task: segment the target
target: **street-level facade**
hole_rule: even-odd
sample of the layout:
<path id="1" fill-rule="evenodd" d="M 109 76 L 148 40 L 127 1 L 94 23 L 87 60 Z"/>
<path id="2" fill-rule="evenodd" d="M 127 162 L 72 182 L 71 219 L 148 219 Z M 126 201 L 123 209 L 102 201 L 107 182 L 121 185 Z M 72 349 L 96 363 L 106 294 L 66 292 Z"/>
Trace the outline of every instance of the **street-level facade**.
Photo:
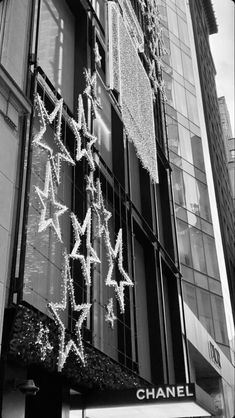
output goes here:
<path id="1" fill-rule="evenodd" d="M 74 0 L 2 0 L 0 4 L 0 136 L 1 144 L 0 173 L 2 197 L 0 210 L 1 252 L 1 326 L 2 330 L 1 363 L 1 410 L 3 418 L 74 417 L 137 416 L 146 413 L 161 417 L 228 416 L 232 411 L 233 370 L 228 339 L 220 274 L 217 257 L 204 162 L 199 119 L 195 120 L 197 97 L 190 69 L 191 51 L 186 37 L 189 8 L 184 2 Z M 179 51 L 186 63 L 187 75 L 174 68 L 178 62 L 172 59 Z M 174 84 L 175 103 L 171 102 L 170 84 Z M 181 146 L 181 155 L 177 147 L 176 130 Z M 186 95 L 185 108 L 177 108 L 183 106 L 182 91 Z M 185 192 L 183 196 L 179 179 L 184 182 Z M 192 112 L 184 114 L 190 103 Z M 175 35 L 176 28 L 183 33 Z"/>

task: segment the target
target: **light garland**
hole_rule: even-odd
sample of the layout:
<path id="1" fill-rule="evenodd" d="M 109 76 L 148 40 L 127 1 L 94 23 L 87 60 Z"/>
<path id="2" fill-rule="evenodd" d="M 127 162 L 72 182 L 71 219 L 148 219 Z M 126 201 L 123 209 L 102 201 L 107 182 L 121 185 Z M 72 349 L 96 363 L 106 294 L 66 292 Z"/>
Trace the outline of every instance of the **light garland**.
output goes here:
<path id="1" fill-rule="evenodd" d="M 58 367 L 58 371 L 61 372 L 65 364 L 67 357 L 72 349 L 76 356 L 85 366 L 85 357 L 84 348 L 82 343 L 81 328 L 83 323 L 87 317 L 90 310 L 91 304 L 88 303 L 84 304 L 76 304 L 74 292 L 73 280 L 71 276 L 71 273 L 69 261 L 69 257 L 66 252 L 64 255 L 64 265 L 62 273 L 63 285 L 63 290 L 62 301 L 58 303 L 49 302 L 48 306 L 52 314 L 55 321 L 59 328 L 60 333 L 59 344 Z M 82 311 L 82 313 L 76 323 L 75 329 L 76 331 L 76 342 L 70 338 L 66 345 L 65 340 L 65 334 L 66 330 L 65 326 L 58 313 L 58 311 L 64 312 L 67 308 L 68 299 L 70 299 L 70 303 L 73 311 L 79 312 Z"/>
<path id="2" fill-rule="evenodd" d="M 98 223 L 97 228 L 97 236 L 100 238 L 105 230 L 107 235 L 108 227 L 108 222 L 111 217 L 111 212 L 109 211 L 105 208 L 103 196 L 100 181 L 101 180 L 97 179 L 96 184 L 96 197 L 94 201 L 93 203 L 92 201 L 92 206 L 96 214 Z"/>
<path id="3" fill-rule="evenodd" d="M 122 233 L 122 229 L 120 229 L 117 238 L 114 249 L 112 248 L 108 234 L 106 238 L 106 243 L 108 247 L 108 256 L 109 268 L 105 283 L 107 286 L 114 287 L 115 293 L 116 291 L 116 296 L 120 306 L 120 312 L 123 313 L 125 312 L 124 293 L 124 289 L 126 286 L 130 287 L 134 286 L 133 282 L 125 271 L 123 267 L 123 246 Z M 120 280 L 119 285 L 117 281 L 112 279 L 113 272 L 116 259 L 118 260 L 117 263 L 118 269 L 124 280 Z"/>
<path id="4" fill-rule="evenodd" d="M 92 171 L 89 173 L 90 174 L 85 176 L 86 182 L 86 191 L 90 193 L 91 195 L 92 202 L 93 202 L 95 197 L 95 192 L 96 194 L 97 190 L 94 184 L 94 171 Z"/>
<path id="5" fill-rule="evenodd" d="M 53 346 L 50 344 L 49 339 L 49 332 L 50 332 L 48 327 L 43 325 L 41 321 L 39 323 L 39 331 L 35 344 L 38 345 L 41 353 L 41 355 L 40 357 L 42 361 L 45 361 L 47 356 L 48 351 L 49 353 L 53 350 Z"/>
<path id="6" fill-rule="evenodd" d="M 67 149 L 64 145 L 61 140 L 61 129 L 62 119 L 63 103 L 63 99 L 59 100 L 56 104 L 54 109 L 51 114 L 48 113 L 42 100 L 38 92 L 35 99 L 35 105 L 38 111 L 40 126 L 40 130 L 34 137 L 32 144 L 40 147 L 44 149 L 48 152 L 50 160 L 52 165 L 53 173 L 58 184 L 60 184 L 61 161 L 64 161 L 74 166 L 75 164 Z M 56 154 L 53 150 L 47 143 L 42 141 L 48 125 L 49 125 L 54 121 L 56 121 L 56 128 L 54 136 L 55 142 L 59 150 Z"/>
<path id="7" fill-rule="evenodd" d="M 61 204 L 55 200 L 55 193 L 53 181 L 50 161 L 48 161 L 46 165 L 46 169 L 44 189 L 43 191 L 36 186 L 35 187 L 36 192 L 38 196 L 43 207 L 40 217 L 38 232 L 41 232 L 47 229 L 47 227 L 52 226 L 60 241 L 62 242 L 61 230 L 60 228 L 59 217 L 67 211 L 68 209 L 66 206 Z M 53 211 L 54 209 L 53 215 L 46 219 L 47 212 L 49 203 L 53 206 Z"/>
<path id="8" fill-rule="evenodd" d="M 113 298 L 110 298 L 108 304 L 107 303 L 106 308 L 107 312 L 105 316 L 105 321 L 110 323 L 111 328 L 113 329 L 114 325 L 114 321 L 118 319 L 117 318 L 114 314 L 113 307 Z"/>
<path id="9" fill-rule="evenodd" d="M 75 239 L 75 243 L 72 251 L 70 257 L 81 262 L 82 270 L 87 286 L 91 286 L 91 264 L 96 263 L 100 263 L 100 260 L 91 245 L 91 209 L 89 208 L 87 212 L 84 220 L 82 226 L 79 222 L 75 214 L 71 212 L 71 216 L 72 222 L 74 235 Z M 86 246 L 87 254 L 86 256 L 82 255 L 79 251 L 81 240 L 80 236 L 86 234 Z"/>
<path id="10" fill-rule="evenodd" d="M 84 72 L 86 83 L 86 87 L 83 93 L 90 101 L 91 103 L 91 109 L 92 117 L 95 119 L 97 115 L 97 108 L 102 109 L 100 102 L 97 97 L 97 76 L 95 71 L 91 77 L 91 75 L 89 70 L 85 69 Z"/>
<path id="11" fill-rule="evenodd" d="M 76 161 L 80 161 L 84 157 L 86 158 L 91 170 L 95 170 L 95 163 L 93 157 L 92 151 L 92 147 L 97 140 L 95 136 L 89 133 L 86 122 L 84 109 L 82 97 L 83 96 L 79 95 L 78 104 L 78 119 L 77 123 L 73 118 L 70 118 L 70 125 L 73 131 L 76 141 L 77 145 L 76 150 Z M 82 136 L 86 143 L 84 148 L 82 148 Z"/>

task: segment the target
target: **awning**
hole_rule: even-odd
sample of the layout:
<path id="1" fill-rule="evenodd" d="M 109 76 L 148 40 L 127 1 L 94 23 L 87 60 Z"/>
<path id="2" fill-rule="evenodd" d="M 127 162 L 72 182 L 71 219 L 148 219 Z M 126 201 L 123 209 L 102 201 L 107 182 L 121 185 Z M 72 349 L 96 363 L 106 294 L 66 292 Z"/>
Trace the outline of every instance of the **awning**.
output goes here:
<path id="1" fill-rule="evenodd" d="M 209 395 L 204 392 L 201 388 L 194 384 L 180 384 L 176 385 L 163 385 L 155 387 L 132 389 L 117 391 L 98 391 L 88 393 L 85 397 L 76 395 L 71 396 L 71 417 L 76 418 L 76 410 L 80 409 L 81 401 L 83 406 L 86 410 L 87 417 L 92 418 L 157 418 L 207 417 L 213 415 L 213 409 L 212 400 Z"/>

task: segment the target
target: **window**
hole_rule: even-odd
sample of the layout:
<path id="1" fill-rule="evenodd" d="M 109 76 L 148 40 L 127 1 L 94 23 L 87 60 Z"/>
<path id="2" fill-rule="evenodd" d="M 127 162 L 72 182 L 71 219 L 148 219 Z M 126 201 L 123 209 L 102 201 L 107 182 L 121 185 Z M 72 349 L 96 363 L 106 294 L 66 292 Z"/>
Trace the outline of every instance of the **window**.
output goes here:
<path id="1" fill-rule="evenodd" d="M 43 0 L 41 4 L 39 34 L 38 57 L 38 63 L 42 68 L 48 78 L 58 92 L 64 99 L 69 108 L 73 110 L 74 92 L 74 73 L 75 29 L 75 19 L 66 2 L 59 0 L 51 0 L 50 2 Z"/>
<path id="2" fill-rule="evenodd" d="M 183 281 L 183 294 L 184 300 L 189 307 L 198 318 L 197 300 L 196 297 L 196 291 L 195 286 L 192 285 Z"/>
<path id="3" fill-rule="evenodd" d="M 180 124 L 178 126 L 179 132 L 180 150 L 180 155 L 186 160 L 191 163 L 193 162 L 192 151 L 192 149 L 190 137 L 190 132 L 184 127 Z"/>
<path id="4" fill-rule="evenodd" d="M 212 315 L 211 302 L 210 295 L 207 291 L 197 288 L 196 290 L 198 309 L 198 317 L 200 321 L 205 327 L 210 334 L 214 337 L 214 328 L 213 324 Z"/>
<path id="5" fill-rule="evenodd" d="M 188 210 L 198 215 L 199 213 L 198 193 L 198 188 L 196 179 L 185 172 L 183 172 L 184 184 L 185 190 L 185 194 L 186 206 Z"/>
<path id="6" fill-rule="evenodd" d="M 177 220 L 178 244 L 179 250 L 180 262 L 186 265 L 191 266 L 192 266 L 192 262 L 191 249 L 189 235 L 189 229 L 188 224 L 180 220 Z"/>
<path id="7" fill-rule="evenodd" d="M 211 215 L 209 199 L 208 190 L 207 186 L 201 182 L 197 180 L 197 188 L 199 199 L 198 197 L 199 209 L 200 216 L 208 221 L 211 221 Z"/>
<path id="8" fill-rule="evenodd" d="M 199 125 L 199 120 L 197 102 L 196 97 L 191 93 L 187 90 L 186 91 L 187 104 L 188 112 L 188 117 L 191 121 L 197 125 Z"/>
<path id="9" fill-rule="evenodd" d="M 176 46 L 173 42 L 170 43 L 171 59 L 171 64 L 172 68 L 174 68 L 179 74 L 183 75 L 183 70 L 182 61 L 181 52 L 180 48 Z"/>
<path id="10" fill-rule="evenodd" d="M 216 251 L 214 238 L 213 238 L 206 234 L 203 234 L 203 238 L 205 251 L 206 260 L 207 268 L 208 275 L 219 278 L 219 271 L 217 257 Z"/>
<path id="11" fill-rule="evenodd" d="M 192 228 L 189 228 L 190 234 L 191 246 L 193 262 L 193 267 L 198 270 L 206 273 L 206 264 L 204 250 L 203 246 L 202 233 L 198 229 L 194 228 L 190 227 Z"/>
<path id="12" fill-rule="evenodd" d="M 175 12 L 167 4 L 167 12 L 168 26 L 172 32 L 173 31 L 174 35 L 178 38 L 179 36 L 178 27 L 177 16 Z"/>
<path id="13" fill-rule="evenodd" d="M 184 87 L 180 84 L 175 81 L 174 81 L 175 99 L 175 104 L 176 110 L 183 114 L 185 116 L 187 116 L 187 108 L 185 91 Z"/>
<path id="14" fill-rule="evenodd" d="M 182 56 L 183 68 L 183 74 L 186 80 L 187 80 L 191 83 L 194 84 L 194 76 L 192 62 L 191 58 L 185 53 L 186 52 L 181 51 Z"/>
<path id="15" fill-rule="evenodd" d="M 214 295 L 211 295 L 212 308 L 214 324 L 215 332 L 215 338 L 216 342 L 229 345 L 228 344 L 228 339 L 226 323 L 224 308 L 224 305 L 222 297 Z"/>
<path id="16" fill-rule="evenodd" d="M 183 181 L 183 173 L 180 169 L 173 165 L 172 167 L 173 169 L 173 174 L 172 178 L 173 182 L 173 186 L 174 198 L 175 202 L 182 206 L 185 206 L 184 186 Z"/>
<path id="17" fill-rule="evenodd" d="M 178 19 L 179 35 L 180 40 L 188 46 L 189 46 L 189 36 L 188 31 L 187 24 L 184 19 L 183 19 L 179 16 L 177 16 Z"/>
<path id="18" fill-rule="evenodd" d="M 204 159 L 202 145 L 201 137 L 198 136 L 192 133 L 190 133 L 190 137 L 192 153 L 192 159 L 193 159 L 192 163 L 201 170 L 205 172 Z"/>

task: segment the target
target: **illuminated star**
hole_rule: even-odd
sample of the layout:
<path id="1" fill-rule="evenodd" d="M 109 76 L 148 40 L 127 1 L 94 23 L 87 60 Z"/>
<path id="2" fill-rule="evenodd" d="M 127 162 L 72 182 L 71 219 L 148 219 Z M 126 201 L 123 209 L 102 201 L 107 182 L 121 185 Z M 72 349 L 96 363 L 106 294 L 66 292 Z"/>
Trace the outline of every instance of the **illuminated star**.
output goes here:
<path id="1" fill-rule="evenodd" d="M 94 172 L 95 168 L 95 163 L 93 157 L 92 151 L 92 147 L 97 140 L 95 136 L 89 133 L 86 122 L 83 103 L 81 94 L 79 95 L 78 104 L 78 119 L 77 123 L 73 118 L 70 118 L 70 125 L 73 131 L 76 141 L 77 145 L 76 152 L 76 161 L 80 161 L 84 157 L 86 158 L 90 167 Z M 82 137 L 85 142 L 85 147 L 82 149 Z"/>
<path id="2" fill-rule="evenodd" d="M 75 243 L 72 251 L 70 255 L 71 258 L 80 260 L 87 287 L 91 285 L 91 263 L 100 263 L 100 260 L 91 245 L 91 210 L 89 207 L 85 218 L 82 225 L 80 224 L 75 214 L 71 212 L 71 216 L 74 234 L 75 239 Z M 85 256 L 80 253 L 79 250 L 81 242 L 81 236 L 85 235 L 86 232 L 86 247 L 87 255 Z"/>
<path id="3" fill-rule="evenodd" d="M 40 320 L 39 326 L 40 328 L 36 341 L 35 345 L 39 345 L 41 353 L 41 360 L 44 361 L 45 361 L 47 354 L 47 353 L 52 351 L 53 350 L 53 346 L 50 344 L 48 335 L 49 333 L 49 329 L 46 325 L 45 328 Z"/>
<path id="4" fill-rule="evenodd" d="M 47 227 L 52 226 L 54 229 L 60 241 L 62 242 L 61 231 L 60 229 L 59 218 L 63 213 L 67 211 L 67 207 L 61 204 L 55 200 L 55 193 L 52 175 L 51 165 L 49 161 L 47 162 L 46 171 L 44 189 L 42 192 L 36 185 L 35 189 L 38 195 L 43 208 L 41 212 L 40 220 L 39 225 L 38 232 L 44 231 Z M 47 213 L 49 213 L 49 216 L 46 220 Z M 52 215 L 50 214 L 52 210 Z"/>
<path id="5" fill-rule="evenodd" d="M 97 66 L 101 67 L 101 62 L 102 58 L 99 52 L 99 47 L 97 42 L 95 43 L 94 54 L 95 58 L 95 62 Z"/>
<path id="6" fill-rule="evenodd" d="M 106 305 L 107 313 L 105 316 L 105 321 L 110 323 L 112 330 L 114 326 L 114 321 L 118 318 L 114 315 L 113 306 L 113 299 L 111 298 L 110 297 L 109 302 L 107 306 Z"/>
<path id="7" fill-rule="evenodd" d="M 38 93 L 35 100 L 35 106 L 37 107 L 39 116 L 40 124 L 40 129 L 38 133 L 34 136 L 32 143 L 36 146 L 38 146 L 44 149 L 49 153 L 49 157 L 51 161 L 53 173 L 58 184 L 60 184 L 60 177 L 61 161 L 64 161 L 72 165 L 76 165 L 74 161 L 70 155 L 67 149 L 62 142 L 61 139 L 62 110 L 63 112 L 63 99 L 59 100 L 56 104 L 54 109 L 51 114 L 48 113 L 42 100 Z M 42 141 L 47 128 L 54 120 L 56 123 L 56 129 L 54 135 L 54 140 L 59 150 L 56 154 L 53 150 L 46 142 Z"/>
<path id="8" fill-rule="evenodd" d="M 98 237 L 101 237 L 102 233 L 106 230 L 108 229 L 108 221 L 111 217 L 111 212 L 110 212 L 105 208 L 104 201 L 101 188 L 100 180 L 98 179 L 97 178 L 96 185 L 96 198 L 92 206 L 93 206 L 94 209 L 97 216 L 98 222 L 97 231 Z"/>
<path id="9" fill-rule="evenodd" d="M 81 328 L 83 323 L 87 317 L 91 306 L 92 305 L 88 303 L 84 304 L 76 304 L 75 299 L 73 281 L 71 274 L 68 255 L 65 253 L 64 259 L 65 261 L 62 274 L 63 284 L 63 295 L 61 303 L 49 303 L 48 306 L 60 331 L 59 348 L 58 367 L 58 371 L 62 370 L 69 354 L 71 350 L 73 350 L 78 359 L 85 365 L 85 357 L 84 348 L 82 343 Z M 68 298 L 69 298 L 72 310 L 78 312 L 82 311 L 82 312 L 77 321 L 75 326 L 76 342 L 71 339 L 65 344 L 65 336 L 66 328 L 59 315 L 58 312 L 61 311 L 63 312 L 67 310 L 67 306 Z"/>
<path id="10" fill-rule="evenodd" d="M 95 71 L 91 77 L 90 71 L 86 71 L 88 70 L 86 68 L 84 71 L 86 82 L 86 87 L 83 93 L 90 100 L 91 104 L 91 110 L 93 118 L 96 118 L 97 112 L 97 108 L 101 109 L 101 106 L 99 101 L 97 98 L 97 78 L 96 73 Z"/>
<path id="11" fill-rule="evenodd" d="M 116 241 L 115 248 L 113 249 L 110 242 L 108 247 L 109 253 L 109 268 L 105 283 L 108 286 L 114 287 L 116 294 L 117 299 L 119 303 L 121 313 L 124 313 L 125 309 L 124 302 L 124 290 L 125 286 L 129 286 L 129 287 L 134 285 L 132 281 L 128 275 L 123 268 L 123 256 L 122 252 L 123 248 L 122 235 L 122 229 L 120 229 Z M 117 264 L 119 271 L 122 276 L 124 280 L 120 280 L 119 283 L 115 280 L 112 279 L 112 276 L 114 268 L 114 263 L 117 259 Z"/>

